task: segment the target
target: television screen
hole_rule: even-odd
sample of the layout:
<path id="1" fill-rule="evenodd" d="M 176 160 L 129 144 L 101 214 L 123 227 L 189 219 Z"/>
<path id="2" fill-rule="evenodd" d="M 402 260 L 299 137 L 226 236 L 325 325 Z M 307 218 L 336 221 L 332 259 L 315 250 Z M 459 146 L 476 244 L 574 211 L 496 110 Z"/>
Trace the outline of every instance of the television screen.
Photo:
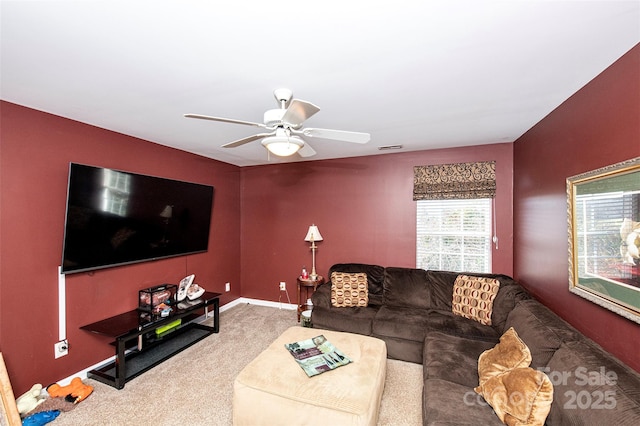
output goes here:
<path id="1" fill-rule="evenodd" d="M 70 163 L 62 265 L 62 273 L 74 273 L 206 251 L 208 245 L 214 190 L 213 186 L 180 181 L 110 169 Z"/>

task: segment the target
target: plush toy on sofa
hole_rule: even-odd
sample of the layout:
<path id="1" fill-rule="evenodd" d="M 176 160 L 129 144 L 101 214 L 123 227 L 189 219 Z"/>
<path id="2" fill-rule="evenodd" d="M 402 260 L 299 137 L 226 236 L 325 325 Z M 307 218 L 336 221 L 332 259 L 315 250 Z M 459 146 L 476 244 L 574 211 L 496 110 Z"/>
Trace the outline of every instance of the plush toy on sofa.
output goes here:
<path id="1" fill-rule="evenodd" d="M 25 414 L 33 410 L 37 406 L 44 401 L 44 397 L 42 394 L 42 390 L 43 386 L 40 384 L 34 384 L 32 388 L 16 399 L 16 403 L 19 414 L 23 416 Z"/>
<path id="2" fill-rule="evenodd" d="M 66 400 L 75 404 L 85 399 L 93 392 L 93 387 L 83 383 L 79 377 L 74 377 L 68 386 L 61 386 L 55 383 L 47 387 L 47 391 L 51 397 L 64 397 Z"/>

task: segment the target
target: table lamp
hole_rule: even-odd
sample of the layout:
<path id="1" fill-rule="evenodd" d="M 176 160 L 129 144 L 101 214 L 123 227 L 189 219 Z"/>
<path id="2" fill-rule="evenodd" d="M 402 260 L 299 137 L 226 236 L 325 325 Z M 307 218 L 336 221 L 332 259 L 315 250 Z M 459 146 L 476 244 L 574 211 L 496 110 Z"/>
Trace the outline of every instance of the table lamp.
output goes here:
<path id="1" fill-rule="evenodd" d="M 312 271 L 310 277 L 312 280 L 316 280 L 318 276 L 316 272 L 315 263 L 315 252 L 317 248 L 315 244 L 316 241 L 322 241 L 323 239 L 318 229 L 318 227 L 312 224 L 309 228 L 306 236 L 304 241 L 311 242 L 312 258 Z"/>

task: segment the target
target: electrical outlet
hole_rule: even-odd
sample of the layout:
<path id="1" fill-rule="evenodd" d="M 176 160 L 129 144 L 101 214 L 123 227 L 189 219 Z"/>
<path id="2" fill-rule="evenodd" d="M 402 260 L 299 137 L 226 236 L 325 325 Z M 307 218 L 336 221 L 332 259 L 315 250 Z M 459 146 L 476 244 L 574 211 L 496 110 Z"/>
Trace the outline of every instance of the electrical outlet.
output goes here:
<path id="1" fill-rule="evenodd" d="M 280 291 L 286 291 L 286 282 L 282 281 L 279 283 L 279 287 Z"/>
<path id="2" fill-rule="evenodd" d="M 226 283 L 225 284 L 225 291 L 228 292 L 230 291 L 230 283 L 228 282 Z"/>
<path id="3" fill-rule="evenodd" d="M 56 359 L 61 357 L 64 356 L 68 355 L 68 350 L 69 346 L 67 340 L 63 340 L 54 344 L 54 355 Z"/>

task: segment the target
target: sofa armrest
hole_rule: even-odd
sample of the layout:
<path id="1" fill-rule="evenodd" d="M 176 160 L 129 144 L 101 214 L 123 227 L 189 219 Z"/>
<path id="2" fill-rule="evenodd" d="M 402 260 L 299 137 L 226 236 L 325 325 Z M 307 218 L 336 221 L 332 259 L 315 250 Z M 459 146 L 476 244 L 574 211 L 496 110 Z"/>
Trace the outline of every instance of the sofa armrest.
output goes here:
<path id="1" fill-rule="evenodd" d="M 327 309 L 331 308 L 331 282 L 325 282 L 317 287 L 311 298 L 313 305 Z"/>

